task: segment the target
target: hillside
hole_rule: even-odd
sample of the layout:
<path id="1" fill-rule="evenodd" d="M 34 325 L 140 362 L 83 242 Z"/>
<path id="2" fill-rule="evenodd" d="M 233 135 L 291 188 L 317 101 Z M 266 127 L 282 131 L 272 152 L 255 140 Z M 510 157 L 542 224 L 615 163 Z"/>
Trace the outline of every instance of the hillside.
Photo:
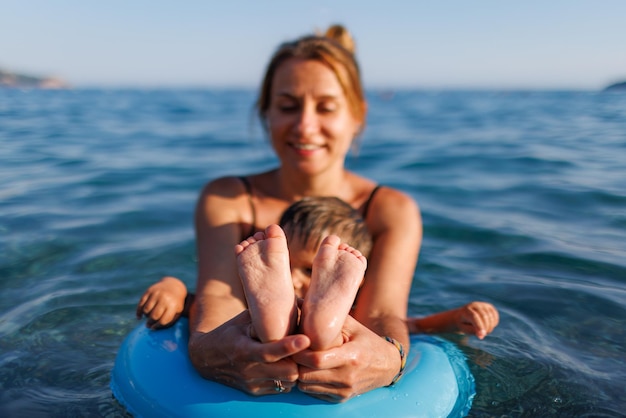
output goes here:
<path id="1" fill-rule="evenodd" d="M 612 84 L 608 86 L 603 90 L 608 91 L 626 91 L 626 81 L 622 81 L 624 82 L 620 82 Z"/>
<path id="2" fill-rule="evenodd" d="M 54 89 L 62 89 L 70 87 L 68 83 L 61 79 L 54 77 L 41 77 L 15 73 L 0 69 L 0 88 L 4 87 L 7 88 L 31 88 Z"/>

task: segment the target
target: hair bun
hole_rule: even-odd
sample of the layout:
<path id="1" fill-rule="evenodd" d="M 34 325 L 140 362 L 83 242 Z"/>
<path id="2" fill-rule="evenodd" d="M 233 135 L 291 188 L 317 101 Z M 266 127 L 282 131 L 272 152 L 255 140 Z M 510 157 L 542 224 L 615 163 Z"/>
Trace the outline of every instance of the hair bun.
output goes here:
<path id="1" fill-rule="evenodd" d="M 348 30 L 343 26 L 339 24 L 334 24 L 329 27 L 326 31 L 324 35 L 325 37 L 333 40 L 340 44 L 344 48 L 351 53 L 354 54 L 355 50 L 355 44 L 354 40 Z"/>

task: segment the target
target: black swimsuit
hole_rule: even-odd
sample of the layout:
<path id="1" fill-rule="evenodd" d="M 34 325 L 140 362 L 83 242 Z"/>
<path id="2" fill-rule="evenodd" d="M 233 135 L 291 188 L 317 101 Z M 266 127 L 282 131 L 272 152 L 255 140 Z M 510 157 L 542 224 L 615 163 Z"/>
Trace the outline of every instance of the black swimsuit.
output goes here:
<path id="1" fill-rule="evenodd" d="M 252 186 L 250 182 L 247 177 L 238 177 L 243 184 L 247 194 L 252 214 L 252 223 L 250 228 L 250 232 L 247 236 L 252 236 L 256 231 L 256 209 L 252 198 L 253 194 Z M 367 218 L 368 211 L 372 200 L 377 191 L 383 186 L 377 185 L 372 191 L 363 206 L 362 216 L 364 220 Z"/>
<path id="2" fill-rule="evenodd" d="M 374 189 L 373 189 L 363 207 L 363 212 L 362 216 L 364 220 L 366 220 L 370 204 L 373 199 L 373 198 L 376 193 L 381 187 L 381 185 L 376 185 Z"/>

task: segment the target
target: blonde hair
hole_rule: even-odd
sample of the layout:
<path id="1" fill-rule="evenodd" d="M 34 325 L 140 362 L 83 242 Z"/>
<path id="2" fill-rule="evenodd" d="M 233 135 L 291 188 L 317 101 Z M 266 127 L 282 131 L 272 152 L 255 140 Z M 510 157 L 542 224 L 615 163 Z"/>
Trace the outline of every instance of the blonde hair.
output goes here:
<path id="1" fill-rule="evenodd" d="M 326 236 L 333 234 L 339 236 L 342 240 L 358 250 L 367 257 L 371 251 L 372 243 L 372 237 L 361 214 L 347 203 L 337 197 L 306 197 L 290 205 L 282 214 L 279 224 L 285 231 L 288 241 L 299 240 L 304 246 L 316 250 Z"/>
<path id="2" fill-rule="evenodd" d="M 341 45 L 347 50 L 354 55 L 355 53 L 355 45 L 354 41 L 352 37 L 346 28 L 341 25 L 336 24 L 332 25 L 328 28 L 323 36 L 328 38 L 333 39 Z"/>
<path id="3" fill-rule="evenodd" d="M 349 32 L 341 25 L 331 25 L 323 35 L 305 36 L 295 40 L 281 44 L 272 57 L 265 72 L 257 102 L 257 111 L 263 125 L 267 128 L 266 113 L 270 106 L 272 85 L 275 74 L 279 66 L 290 58 L 319 61 L 328 66 L 336 76 L 342 88 L 347 100 L 352 114 L 361 124 L 361 130 L 365 122 L 366 110 L 366 105 L 359 67 L 354 55 L 355 43 Z"/>

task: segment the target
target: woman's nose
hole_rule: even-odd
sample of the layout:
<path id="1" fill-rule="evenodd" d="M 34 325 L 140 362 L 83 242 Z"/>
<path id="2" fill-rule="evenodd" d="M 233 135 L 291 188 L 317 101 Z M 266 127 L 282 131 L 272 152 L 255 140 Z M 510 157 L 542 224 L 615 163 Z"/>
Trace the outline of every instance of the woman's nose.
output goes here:
<path id="1" fill-rule="evenodd" d="M 301 134 L 305 135 L 316 132 L 319 127 L 319 121 L 318 116 L 315 110 L 312 106 L 304 106 L 299 116 L 298 127 Z"/>

